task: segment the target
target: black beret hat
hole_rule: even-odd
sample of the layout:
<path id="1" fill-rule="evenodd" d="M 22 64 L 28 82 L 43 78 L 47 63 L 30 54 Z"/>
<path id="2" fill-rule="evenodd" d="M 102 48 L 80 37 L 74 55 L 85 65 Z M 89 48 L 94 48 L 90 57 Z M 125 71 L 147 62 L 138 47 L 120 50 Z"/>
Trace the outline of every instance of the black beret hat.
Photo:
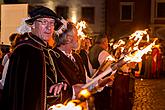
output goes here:
<path id="1" fill-rule="evenodd" d="M 48 8 L 43 6 L 36 6 L 34 7 L 30 7 L 29 12 L 28 11 L 30 18 L 31 19 L 27 19 L 25 22 L 30 25 L 32 25 L 35 20 L 39 18 L 45 18 L 45 17 L 56 19 L 54 20 L 59 21 L 60 20 L 58 16 L 57 16 L 55 12 Z"/>

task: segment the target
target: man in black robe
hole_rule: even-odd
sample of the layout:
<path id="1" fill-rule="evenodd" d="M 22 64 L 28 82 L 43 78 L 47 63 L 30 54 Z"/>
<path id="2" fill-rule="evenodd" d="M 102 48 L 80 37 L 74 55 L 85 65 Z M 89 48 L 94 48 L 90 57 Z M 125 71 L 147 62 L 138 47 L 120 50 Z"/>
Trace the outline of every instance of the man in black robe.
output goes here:
<path id="1" fill-rule="evenodd" d="M 54 69 L 54 65 L 52 62 L 50 54 L 51 50 L 48 44 L 49 39 L 53 36 L 55 24 L 57 22 L 58 18 L 54 12 L 48 8 L 41 6 L 36 6 L 29 13 L 31 18 L 25 21 L 26 23 L 30 25 L 31 29 L 31 33 L 26 33 L 22 35 L 20 41 L 15 48 L 10 58 L 10 60 L 6 77 L 4 86 L 1 106 L 0 108 L 3 110 L 46 110 L 47 106 L 49 102 L 46 97 L 57 96 L 59 96 L 57 94 L 61 91 L 62 87 L 66 86 L 66 85 L 57 82 L 60 82 L 60 76 L 56 74 L 55 67 Z"/>

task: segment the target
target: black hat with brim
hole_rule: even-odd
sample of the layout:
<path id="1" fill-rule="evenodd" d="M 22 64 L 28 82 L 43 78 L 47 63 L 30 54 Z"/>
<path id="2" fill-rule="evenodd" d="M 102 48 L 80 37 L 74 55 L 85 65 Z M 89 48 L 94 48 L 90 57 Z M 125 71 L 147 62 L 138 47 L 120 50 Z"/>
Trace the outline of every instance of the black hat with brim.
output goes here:
<path id="1" fill-rule="evenodd" d="M 35 20 L 39 18 L 51 18 L 56 20 L 56 22 L 60 22 L 60 18 L 57 16 L 55 12 L 48 8 L 43 6 L 34 6 L 36 7 L 32 7 L 29 12 L 30 19 L 27 19 L 25 22 L 30 25 L 32 25 Z"/>

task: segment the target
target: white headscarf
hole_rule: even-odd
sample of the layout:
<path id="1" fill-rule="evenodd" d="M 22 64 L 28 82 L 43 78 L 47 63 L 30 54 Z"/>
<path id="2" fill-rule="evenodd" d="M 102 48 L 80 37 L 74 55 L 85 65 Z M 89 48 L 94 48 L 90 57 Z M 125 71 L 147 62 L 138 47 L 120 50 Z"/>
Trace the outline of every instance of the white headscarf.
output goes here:
<path id="1" fill-rule="evenodd" d="M 18 29 L 16 29 L 18 33 L 23 34 L 27 32 L 31 32 L 31 28 L 27 23 L 26 25 L 25 20 L 29 19 L 29 17 L 25 18 L 23 18 L 20 26 L 18 27 L 16 28 Z"/>

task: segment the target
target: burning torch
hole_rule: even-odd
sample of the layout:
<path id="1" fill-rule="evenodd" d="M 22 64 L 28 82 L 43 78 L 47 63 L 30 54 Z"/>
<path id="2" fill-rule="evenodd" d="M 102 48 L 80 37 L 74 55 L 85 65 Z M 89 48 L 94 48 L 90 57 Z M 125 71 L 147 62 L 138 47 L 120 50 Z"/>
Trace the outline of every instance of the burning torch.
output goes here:
<path id="1" fill-rule="evenodd" d="M 116 63 L 112 64 L 111 64 L 110 60 L 105 60 L 105 61 L 95 73 L 93 76 L 93 79 L 91 81 L 81 87 L 85 90 L 80 91 L 79 95 L 78 96 L 80 100 L 78 102 L 74 102 L 70 103 L 70 102 L 66 105 L 60 104 L 62 105 L 57 105 L 53 106 L 57 108 L 53 108 L 48 110 L 82 110 L 82 106 L 81 106 L 83 97 L 85 98 L 85 99 L 89 98 L 91 93 L 96 92 L 97 90 L 100 86 L 100 85 L 95 87 L 95 88 L 92 89 L 92 91 L 88 92 L 86 88 L 87 88 L 93 84 L 94 83 L 103 78 L 107 75 L 112 73 L 114 71 L 126 64 L 132 62 L 137 62 L 141 61 L 141 57 L 145 54 L 147 54 L 148 51 L 151 51 L 151 49 L 155 44 L 156 40 L 154 40 L 151 44 L 140 50 L 139 49 L 135 50 L 133 50 L 133 52 L 126 52 L 123 57 L 119 59 Z M 133 45 L 137 41 L 136 39 L 130 41 L 132 42 L 128 45 Z M 107 82 L 105 80 L 105 82 L 103 81 L 101 85 L 102 88 L 102 86 L 104 87 Z M 86 94 L 88 95 L 83 95 Z M 136 40 L 135 42 L 134 40 L 135 40 Z M 132 51 L 132 49 L 130 50 Z M 80 96 L 84 96 L 82 97 Z M 61 109 L 58 109 L 59 108 Z"/>
<path id="2" fill-rule="evenodd" d="M 155 41 L 143 49 L 142 50 L 138 50 L 133 54 L 130 53 L 126 55 L 120 59 L 114 64 L 112 66 L 108 66 L 105 71 L 100 74 L 88 83 L 83 86 L 82 88 L 87 88 L 92 84 L 99 80 L 100 79 L 104 77 L 113 71 L 117 70 L 118 68 L 123 66 L 123 65 L 128 63 L 131 62 L 137 62 L 141 61 L 141 58 L 143 55 L 149 53 L 147 52 L 152 50 L 150 49 L 155 45 L 156 39 Z"/>

